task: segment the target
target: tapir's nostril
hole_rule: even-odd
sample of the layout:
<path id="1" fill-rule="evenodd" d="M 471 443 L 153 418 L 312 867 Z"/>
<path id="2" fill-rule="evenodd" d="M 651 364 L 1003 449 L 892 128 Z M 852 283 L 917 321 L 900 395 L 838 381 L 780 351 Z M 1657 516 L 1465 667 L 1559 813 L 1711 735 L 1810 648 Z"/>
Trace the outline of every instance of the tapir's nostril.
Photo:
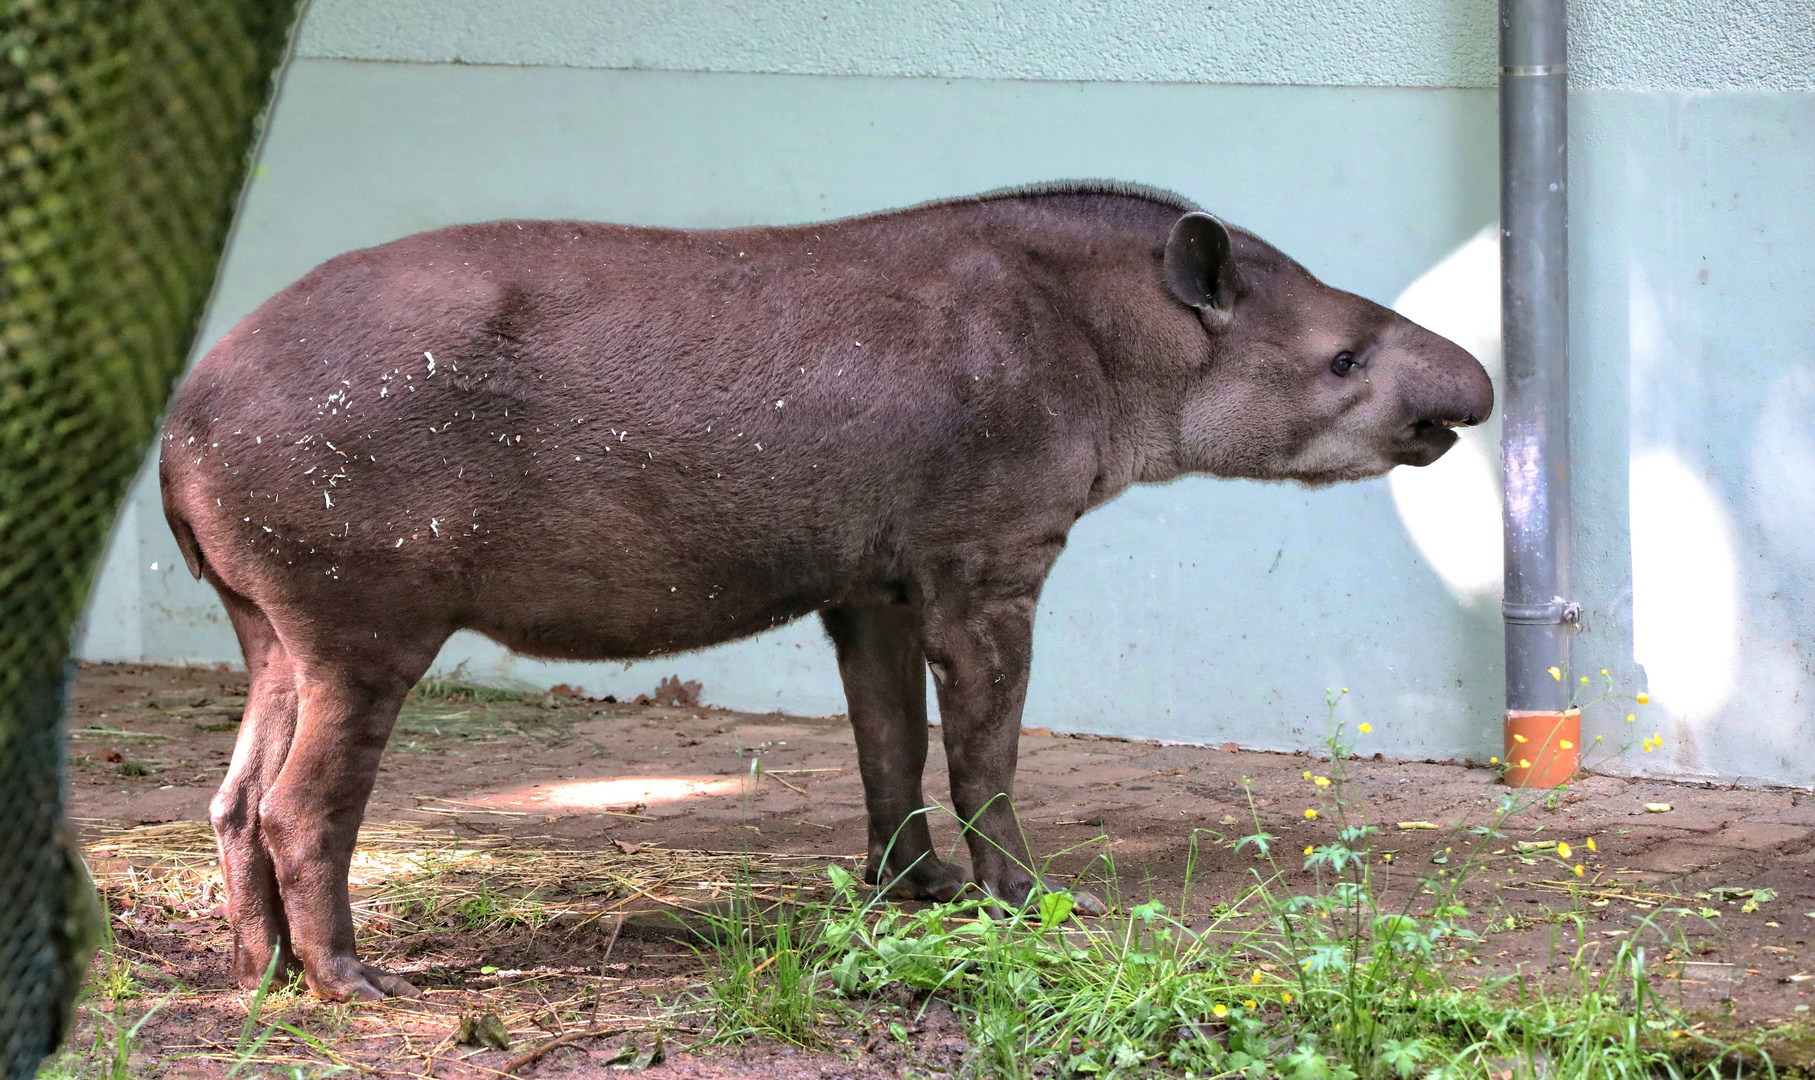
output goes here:
<path id="1" fill-rule="evenodd" d="M 1475 426 L 1480 422 L 1477 416 L 1471 413 L 1465 416 L 1461 421 L 1464 426 Z"/>

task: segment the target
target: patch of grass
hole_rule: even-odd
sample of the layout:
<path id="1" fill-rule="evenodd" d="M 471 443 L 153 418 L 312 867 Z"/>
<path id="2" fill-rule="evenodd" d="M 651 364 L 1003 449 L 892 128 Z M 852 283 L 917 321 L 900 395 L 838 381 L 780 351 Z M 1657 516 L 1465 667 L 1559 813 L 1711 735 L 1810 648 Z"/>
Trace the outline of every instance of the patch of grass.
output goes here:
<path id="1" fill-rule="evenodd" d="M 734 1042 L 753 1037 L 773 1038 L 802 1046 L 823 1045 L 817 1028 L 828 1019 L 826 1014 L 844 1011 L 827 995 L 820 972 L 826 953 L 822 905 L 777 904 L 763 911 L 749 900 L 746 892 L 723 913 L 706 916 L 715 963 L 707 990 L 715 1041 Z"/>
<path id="2" fill-rule="evenodd" d="M 468 677 L 463 662 L 451 672 L 425 677 L 410 691 L 409 700 L 414 703 L 454 704 L 492 702 L 523 702 L 540 699 L 541 693 L 528 684 L 515 681 L 482 682 Z"/>
<path id="3" fill-rule="evenodd" d="M 978 1078 L 1103 1077 L 1166 1074 L 1273 1080 L 1534 1080 L 1541 1078 L 1705 1080 L 1775 1070 L 1761 1043 L 1744 1052 L 1681 1015 L 1654 987 L 1644 931 L 1655 931 L 1659 953 L 1669 946 L 1662 930 L 1650 925 L 1606 954 L 1592 943 L 1564 956 L 1568 977 L 1545 980 L 1513 976 L 1476 983 L 1456 978 L 1481 940 L 1457 891 L 1472 872 L 1510 860 L 1555 862 L 1567 882 L 1585 874 L 1567 840 L 1520 846 L 1504 840 L 1506 820 L 1550 796 L 1549 791 L 1511 791 L 1490 818 L 1455 834 L 1426 871 L 1407 873 L 1384 851 L 1346 772 L 1350 749 L 1334 692 L 1329 695 L 1329 776 L 1305 773 L 1309 795 L 1304 817 L 1330 825 L 1331 842 L 1304 848 L 1301 868 L 1315 874 L 1310 889 L 1295 888 L 1281 867 L 1278 840 L 1255 822 L 1247 836 L 1195 833 L 1185 892 L 1174 907 L 1156 899 L 1116 908 L 1103 920 L 1073 921 L 1070 894 L 1046 893 L 1022 910 L 1005 911 L 983 896 L 906 911 L 831 866 L 832 900 L 792 908 L 767 937 L 747 919 L 722 925 L 712 943 L 719 969 L 708 987 L 721 1040 L 766 1035 L 802 1042 L 810 1037 L 815 995 L 832 990 L 850 1000 L 887 999 L 905 985 L 924 1001 L 942 997 L 963 1017 L 971 1047 L 965 1069 Z M 1204 923 L 1183 916 L 1200 836 L 1253 857 L 1248 886 Z M 1105 842 L 1102 856 L 1114 895 L 1113 869 Z"/>

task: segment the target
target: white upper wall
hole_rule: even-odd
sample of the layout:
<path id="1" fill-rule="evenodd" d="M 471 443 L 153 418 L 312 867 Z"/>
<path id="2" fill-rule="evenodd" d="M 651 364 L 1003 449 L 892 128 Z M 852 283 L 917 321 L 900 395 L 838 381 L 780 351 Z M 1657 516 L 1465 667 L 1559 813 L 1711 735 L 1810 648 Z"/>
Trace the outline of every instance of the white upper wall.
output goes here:
<path id="1" fill-rule="evenodd" d="M 692 71 L 1051 80 L 1485 88 L 1497 80 L 1494 0 L 820 0 L 614 0 L 314 0 L 301 32 L 298 55 L 325 58 Z M 1572 75 L 1579 88 L 1815 90 L 1815 2 L 1804 0 L 1572 0 Z"/>

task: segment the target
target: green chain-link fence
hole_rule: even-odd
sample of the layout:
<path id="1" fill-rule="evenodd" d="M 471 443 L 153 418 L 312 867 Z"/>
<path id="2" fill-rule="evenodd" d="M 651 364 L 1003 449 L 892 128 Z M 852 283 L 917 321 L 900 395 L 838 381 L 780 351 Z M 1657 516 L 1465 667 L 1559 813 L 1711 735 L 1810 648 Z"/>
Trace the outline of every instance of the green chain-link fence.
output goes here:
<path id="1" fill-rule="evenodd" d="M 297 0 L 0 0 L 0 1077 L 29 1078 L 63 1032 L 98 923 L 81 863 L 63 840 L 61 717 L 71 635 L 117 507 L 146 450 L 207 298 L 261 115 L 297 9 Z"/>

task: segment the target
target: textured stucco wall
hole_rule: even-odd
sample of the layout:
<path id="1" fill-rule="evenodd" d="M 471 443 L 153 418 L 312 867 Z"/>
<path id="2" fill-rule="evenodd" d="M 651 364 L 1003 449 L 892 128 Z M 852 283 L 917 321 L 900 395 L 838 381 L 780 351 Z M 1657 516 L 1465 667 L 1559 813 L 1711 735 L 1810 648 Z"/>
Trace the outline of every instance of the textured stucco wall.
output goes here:
<path id="1" fill-rule="evenodd" d="M 965 78 L 1487 88 L 1496 78 L 1495 0 L 1032 0 L 801 3 L 797 0 L 646 0 L 608 4 L 588 0 L 315 0 L 298 47 L 303 56 L 353 59 L 701 71 Z M 1576 0 L 1571 5 L 1573 75 L 1576 86 L 1601 88 L 1806 89 L 1815 86 L 1815 4 L 1805 0 Z"/>

